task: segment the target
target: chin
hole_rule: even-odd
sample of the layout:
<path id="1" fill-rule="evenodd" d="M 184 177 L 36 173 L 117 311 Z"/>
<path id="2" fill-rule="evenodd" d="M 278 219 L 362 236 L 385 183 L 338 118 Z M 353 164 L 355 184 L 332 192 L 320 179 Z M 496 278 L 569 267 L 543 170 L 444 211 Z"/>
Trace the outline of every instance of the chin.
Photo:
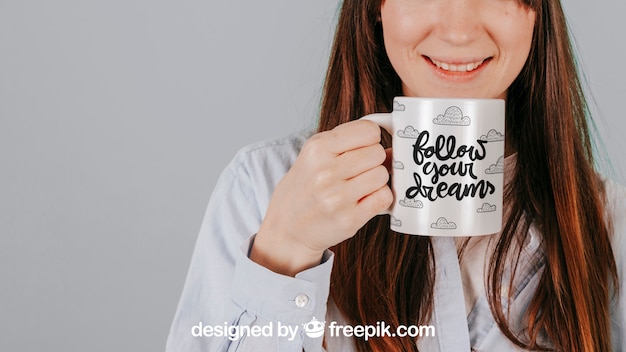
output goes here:
<path id="1" fill-rule="evenodd" d="M 476 89 L 466 89 L 462 90 L 456 89 L 447 89 L 433 90 L 423 91 L 417 90 L 403 89 L 403 94 L 406 96 L 418 97 L 431 98 L 455 98 L 488 99 L 506 99 L 506 92 L 500 94 L 487 92 L 482 92 Z"/>

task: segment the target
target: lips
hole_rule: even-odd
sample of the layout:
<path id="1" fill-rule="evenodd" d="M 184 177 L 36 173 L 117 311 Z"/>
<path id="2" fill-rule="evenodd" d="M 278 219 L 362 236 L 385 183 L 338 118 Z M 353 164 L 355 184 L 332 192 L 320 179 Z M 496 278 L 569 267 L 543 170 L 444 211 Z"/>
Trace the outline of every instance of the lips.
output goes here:
<path id="1" fill-rule="evenodd" d="M 451 62 L 442 61 L 428 57 L 426 57 L 431 63 L 439 68 L 444 71 L 453 72 L 470 72 L 475 70 L 481 66 L 484 62 L 488 60 L 488 58 L 474 61 L 460 60 L 453 63 Z"/>

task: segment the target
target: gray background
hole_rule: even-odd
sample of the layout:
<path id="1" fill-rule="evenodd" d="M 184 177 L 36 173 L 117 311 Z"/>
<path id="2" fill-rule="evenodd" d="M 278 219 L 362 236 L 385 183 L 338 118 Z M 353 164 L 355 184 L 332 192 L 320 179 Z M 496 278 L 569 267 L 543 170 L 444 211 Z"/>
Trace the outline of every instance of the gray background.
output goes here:
<path id="1" fill-rule="evenodd" d="M 138 0 L 78 1 L 0 0 L 0 351 L 161 351 L 179 298 L 202 215 L 215 181 L 230 158 L 241 146 L 314 125 L 338 0 L 293 1 L 289 0 L 188 1 Z M 626 3 L 620 0 L 566 3 L 590 87 L 596 99 L 598 126 L 607 151 L 603 171 L 624 183 L 626 126 L 622 105 L 626 97 L 626 71 L 623 66 L 626 49 L 621 37 L 626 28 L 621 14 L 626 13 Z"/>

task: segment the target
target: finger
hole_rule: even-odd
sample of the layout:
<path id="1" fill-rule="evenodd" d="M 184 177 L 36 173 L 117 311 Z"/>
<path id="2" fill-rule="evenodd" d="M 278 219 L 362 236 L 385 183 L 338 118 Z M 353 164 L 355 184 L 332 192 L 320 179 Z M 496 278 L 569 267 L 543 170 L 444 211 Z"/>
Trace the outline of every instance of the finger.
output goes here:
<path id="1" fill-rule="evenodd" d="M 355 209 L 355 214 L 358 218 L 354 220 L 362 224 L 364 224 L 372 218 L 377 215 L 385 213 L 391 206 L 393 202 L 393 194 L 389 186 L 385 185 L 363 198 L 359 201 Z"/>
<path id="2" fill-rule="evenodd" d="M 392 171 L 393 165 L 393 160 L 392 149 L 390 148 L 388 148 L 384 150 L 386 155 L 384 163 L 383 164 L 389 173 L 393 172 Z"/>
<path id="3" fill-rule="evenodd" d="M 377 143 L 376 144 L 346 152 L 338 156 L 336 161 L 338 170 L 338 176 L 345 180 L 350 179 L 364 172 L 383 164 L 386 158 L 386 154 L 381 144 Z"/>
<path id="4" fill-rule="evenodd" d="M 389 174 L 385 168 L 381 165 L 362 173 L 347 181 L 345 185 L 345 188 L 350 200 L 356 204 L 365 197 L 386 185 L 389 178 Z"/>
<path id="5" fill-rule="evenodd" d="M 340 125 L 329 131 L 327 131 L 325 137 L 329 139 L 330 150 L 338 155 L 348 151 L 354 150 L 363 147 L 379 143 L 381 138 L 380 126 L 370 121 L 364 120 L 356 120 Z"/>

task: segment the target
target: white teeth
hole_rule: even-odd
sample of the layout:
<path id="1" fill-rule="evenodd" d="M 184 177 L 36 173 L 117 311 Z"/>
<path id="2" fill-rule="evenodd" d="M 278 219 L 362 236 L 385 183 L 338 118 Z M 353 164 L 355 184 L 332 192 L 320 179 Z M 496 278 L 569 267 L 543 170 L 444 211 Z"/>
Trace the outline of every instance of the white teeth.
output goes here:
<path id="1" fill-rule="evenodd" d="M 437 67 L 442 69 L 446 71 L 455 72 L 467 72 L 472 71 L 479 67 L 484 61 L 484 60 L 467 64 L 450 64 L 443 62 L 436 61 L 431 59 L 431 60 Z"/>

